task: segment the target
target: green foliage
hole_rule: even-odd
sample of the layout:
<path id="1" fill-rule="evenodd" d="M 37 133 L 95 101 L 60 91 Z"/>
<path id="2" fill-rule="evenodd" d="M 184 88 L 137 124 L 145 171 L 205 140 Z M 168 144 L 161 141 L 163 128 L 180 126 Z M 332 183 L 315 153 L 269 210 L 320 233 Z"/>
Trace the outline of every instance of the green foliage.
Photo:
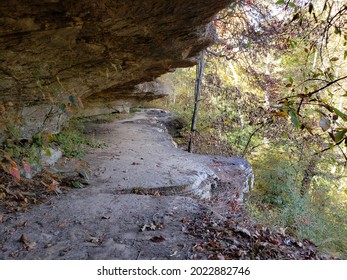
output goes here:
<path id="1" fill-rule="evenodd" d="M 41 155 L 42 146 L 35 141 L 20 140 L 9 138 L 1 144 L 0 147 L 0 170 L 5 172 L 9 174 L 18 181 L 22 180 L 21 179 L 21 174 L 25 173 L 25 176 L 32 176 L 32 170 L 31 165 L 39 164 Z"/>
<path id="2" fill-rule="evenodd" d="M 255 186 L 247 202 L 247 209 L 253 218 L 267 225 L 287 228 L 287 232 L 300 238 L 307 238 L 319 246 L 321 250 L 345 259 L 347 237 L 345 210 L 347 206 L 346 195 L 341 191 L 332 191 L 334 184 L 346 184 L 338 177 L 344 173 L 339 157 L 332 151 L 317 158 L 313 154 L 321 144 L 319 139 L 296 128 L 301 128 L 303 124 L 297 112 L 289 109 L 280 114 L 276 111 L 263 110 L 263 97 L 265 92 L 246 79 L 238 83 L 238 90 L 234 85 L 234 79 L 225 74 L 214 76 L 210 62 L 207 66 L 207 74 L 205 78 L 198 120 L 198 133 L 195 140 L 195 152 L 201 153 L 220 154 L 245 155 L 252 164 L 255 175 Z M 188 87 L 193 79 L 188 71 L 181 70 L 176 79 L 181 79 L 187 83 L 181 84 L 177 83 L 175 100 L 166 100 L 166 105 L 182 119 L 186 125 L 183 131 L 184 138 L 180 140 L 185 146 L 189 137 L 190 122 L 193 110 L 193 86 Z M 301 61 L 297 56 L 287 61 L 294 70 L 285 81 L 295 85 L 297 77 L 294 72 L 295 64 L 293 60 Z M 313 169 L 309 186 L 306 193 L 302 193 L 305 176 L 309 173 Z M 331 176 L 328 170 L 334 166 L 338 167 L 335 175 Z M 216 68 L 221 72 L 226 65 L 221 61 Z M 242 70 L 236 68 L 237 74 L 242 75 Z M 345 130 L 340 130 L 341 137 L 345 136 Z"/>
<path id="3" fill-rule="evenodd" d="M 54 135 L 45 131 L 36 134 L 29 140 L 18 140 L 15 138 L 9 138 L 0 145 L 0 149 L 8 153 L 9 157 L 17 162 L 24 160 L 31 164 L 39 164 L 42 150 L 49 152 L 49 147 L 55 148 L 58 146 L 63 152 L 65 156 L 72 157 L 82 157 L 85 153 L 86 146 L 97 148 L 102 147 L 104 144 L 84 134 L 83 133 L 83 127 L 82 122 L 74 120 L 58 134 Z"/>
<path id="4" fill-rule="evenodd" d="M 77 120 L 72 120 L 60 133 L 52 136 L 52 141 L 56 143 L 62 150 L 64 154 L 69 157 L 77 157 L 77 158 L 85 156 L 85 150 L 87 146 L 91 147 L 96 148 L 102 147 L 104 144 L 83 134 L 83 127 L 82 123 Z"/>
<path id="5" fill-rule="evenodd" d="M 20 130 L 11 123 L 7 123 L 6 125 L 6 129 L 5 129 L 11 139 L 19 139 L 21 137 L 21 133 Z"/>
<path id="6" fill-rule="evenodd" d="M 345 171 L 347 135 L 346 83 L 347 79 L 346 55 L 347 35 L 344 25 L 347 8 L 340 3 L 332 6 L 329 0 L 324 3 L 313 0 L 307 6 L 295 1 L 277 1 L 277 9 L 284 8 L 281 20 L 268 11 L 274 2 L 251 1 L 263 13 L 253 17 L 241 3 L 236 9 L 238 17 L 233 17 L 234 11 L 223 12 L 216 25 L 223 43 L 210 49 L 215 56 L 206 58 L 207 62 L 197 127 L 198 132 L 194 136 L 195 153 L 226 154 L 246 157 L 252 164 L 255 174 L 255 187 L 249 198 L 247 206 L 252 217 L 266 224 L 280 226 L 296 236 L 312 240 L 323 250 L 342 258 L 347 258 L 347 233 L 346 218 L 347 200 Z M 177 112 L 187 125 L 184 130 L 185 142 L 190 138 L 189 126 L 193 108 L 194 70 L 180 70 L 172 80 L 174 95 L 168 98 L 165 105 Z"/>
<path id="7" fill-rule="evenodd" d="M 345 214 L 345 210 L 347 206 L 347 194 L 337 188 L 331 188 L 331 181 L 316 177 L 313 183 L 314 188 L 308 193 L 304 195 L 300 194 L 301 185 L 304 174 L 305 163 L 295 160 L 289 158 L 287 153 L 276 149 L 253 158 L 252 165 L 255 172 L 255 185 L 254 189 L 247 199 L 247 208 L 251 216 L 263 223 L 267 225 L 285 228 L 287 233 L 290 233 L 300 238 L 306 238 L 310 240 L 320 247 L 323 252 L 342 258 L 347 258 L 347 226 Z"/>
<path id="8" fill-rule="evenodd" d="M 291 203 L 292 203 L 296 196 L 298 191 L 296 188 L 297 182 L 301 179 L 297 171 L 297 167 L 291 162 L 285 152 L 278 150 L 276 151 L 270 151 L 264 156 L 259 155 L 252 160 L 252 165 L 257 179 L 255 182 L 255 188 L 257 192 L 257 196 L 261 198 L 260 203 L 273 206 L 273 207 L 282 208 Z"/>
<path id="9" fill-rule="evenodd" d="M 23 159 L 27 160 L 30 164 L 35 164 L 39 163 L 40 155 L 40 149 L 41 145 L 39 145 L 35 142 L 24 141 L 20 141 L 11 139 L 7 139 L 6 141 L 1 144 L 0 149 L 3 150 L 9 154 L 11 158 L 16 159 Z"/>

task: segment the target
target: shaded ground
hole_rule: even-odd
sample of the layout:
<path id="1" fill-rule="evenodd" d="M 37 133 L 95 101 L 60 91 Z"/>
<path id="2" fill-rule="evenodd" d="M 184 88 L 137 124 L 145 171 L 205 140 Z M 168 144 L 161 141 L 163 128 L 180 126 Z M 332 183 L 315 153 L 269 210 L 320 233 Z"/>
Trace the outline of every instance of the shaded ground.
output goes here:
<path id="1" fill-rule="evenodd" d="M 90 149 L 84 159 L 85 163 L 73 162 L 55 166 L 56 170 L 68 177 L 71 172 L 71 167 L 76 167 L 83 178 L 73 184 L 87 183 L 88 187 L 81 189 L 71 189 L 65 193 L 65 188 L 57 185 L 57 196 L 49 197 L 47 201 L 28 210 L 16 212 L 8 211 L 0 215 L 0 259 L 204 259 L 209 258 L 216 259 L 250 259 L 286 258 L 293 259 L 322 258 L 316 253 L 314 244 L 296 241 L 283 233 L 273 232 L 244 219 L 240 205 L 243 193 L 248 190 L 251 176 L 251 168 L 245 160 L 218 156 L 191 155 L 176 148 L 164 126 L 170 116 L 166 112 L 155 110 L 148 110 L 136 114 L 133 118 L 102 124 L 90 123 L 85 127 L 87 133 L 106 143 L 106 148 Z M 85 171 L 88 164 L 90 173 Z M 18 203 L 13 207 L 22 207 Z"/>

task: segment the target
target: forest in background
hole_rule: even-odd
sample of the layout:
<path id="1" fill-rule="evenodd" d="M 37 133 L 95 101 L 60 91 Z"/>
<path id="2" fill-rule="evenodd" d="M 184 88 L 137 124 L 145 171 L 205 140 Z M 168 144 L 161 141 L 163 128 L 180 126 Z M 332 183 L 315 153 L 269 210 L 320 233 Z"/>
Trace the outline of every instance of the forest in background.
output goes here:
<path id="1" fill-rule="evenodd" d="M 252 164 L 255 175 L 255 185 L 246 202 L 247 211 L 252 218 L 266 225 L 277 226 L 299 238 L 311 240 L 325 253 L 341 258 L 347 259 L 347 171 L 347 102 L 347 5 L 345 1 L 326 0 L 298 1 L 273 1 L 248 0 L 234 2 L 214 20 L 219 39 L 217 44 L 207 50 L 200 59 L 201 68 L 179 69 L 163 77 L 173 94 L 155 104 L 177 113 L 185 125 L 182 131 L 182 138 L 176 139 L 183 148 L 191 140 L 193 153 L 221 154 L 244 157 Z M 197 102 L 199 106 L 196 129 L 191 130 L 192 114 Z M 196 87 L 202 69 L 200 97 L 196 98 Z"/>

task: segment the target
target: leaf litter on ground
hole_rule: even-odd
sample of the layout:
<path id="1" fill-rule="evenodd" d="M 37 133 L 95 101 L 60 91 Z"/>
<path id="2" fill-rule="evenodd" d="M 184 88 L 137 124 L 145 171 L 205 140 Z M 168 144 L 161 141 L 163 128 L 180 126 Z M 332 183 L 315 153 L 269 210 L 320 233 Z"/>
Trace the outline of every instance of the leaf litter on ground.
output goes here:
<path id="1" fill-rule="evenodd" d="M 226 220 L 216 220 L 213 215 L 206 214 L 205 216 L 199 217 L 192 221 L 187 221 L 185 233 L 196 238 L 198 240 L 193 249 L 192 259 L 220 259 L 259 260 L 273 259 L 298 260 L 324 260 L 330 258 L 319 253 L 315 244 L 307 239 L 299 240 L 285 233 L 285 229 L 281 228 L 269 228 L 255 222 L 247 218 L 245 214 L 239 215 L 239 217 L 224 219 Z"/>
<path id="2" fill-rule="evenodd" d="M 26 178 L 23 176 L 20 181 L 13 178 L 10 174 L 0 171 L 0 204 L 1 220 L 6 213 L 26 211 L 30 206 L 44 202 L 52 195 L 60 195 L 66 193 L 71 186 L 73 180 L 75 180 L 78 175 L 77 173 L 73 176 L 66 177 L 55 174 L 48 171 L 43 171 L 39 173 L 31 178 Z"/>

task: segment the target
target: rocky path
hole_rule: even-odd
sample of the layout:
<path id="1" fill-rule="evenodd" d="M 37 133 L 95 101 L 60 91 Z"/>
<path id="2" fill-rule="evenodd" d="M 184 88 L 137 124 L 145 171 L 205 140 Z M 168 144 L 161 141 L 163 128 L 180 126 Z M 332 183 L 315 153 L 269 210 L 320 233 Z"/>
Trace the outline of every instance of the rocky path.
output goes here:
<path id="1" fill-rule="evenodd" d="M 226 202 L 232 201 L 239 202 L 252 180 L 252 171 L 250 166 L 244 159 L 216 156 L 191 155 L 176 148 L 164 125 L 170 121 L 171 115 L 166 112 L 158 110 L 144 110 L 131 118 L 104 124 L 88 123 L 85 133 L 92 134 L 107 145 L 103 148 L 90 149 L 84 159 L 89 165 L 91 171 L 88 188 L 73 190 L 52 198 L 48 201 L 23 213 L 13 213 L 4 215 L 0 227 L 0 259 L 189 259 L 194 257 L 192 249 L 196 243 L 196 237 L 187 234 L 185 221 L 191 221 L 208 213 L 223 219 L 228 214 L 223 207 L 214 207 L 213 200 L 222 196 Z"/>

